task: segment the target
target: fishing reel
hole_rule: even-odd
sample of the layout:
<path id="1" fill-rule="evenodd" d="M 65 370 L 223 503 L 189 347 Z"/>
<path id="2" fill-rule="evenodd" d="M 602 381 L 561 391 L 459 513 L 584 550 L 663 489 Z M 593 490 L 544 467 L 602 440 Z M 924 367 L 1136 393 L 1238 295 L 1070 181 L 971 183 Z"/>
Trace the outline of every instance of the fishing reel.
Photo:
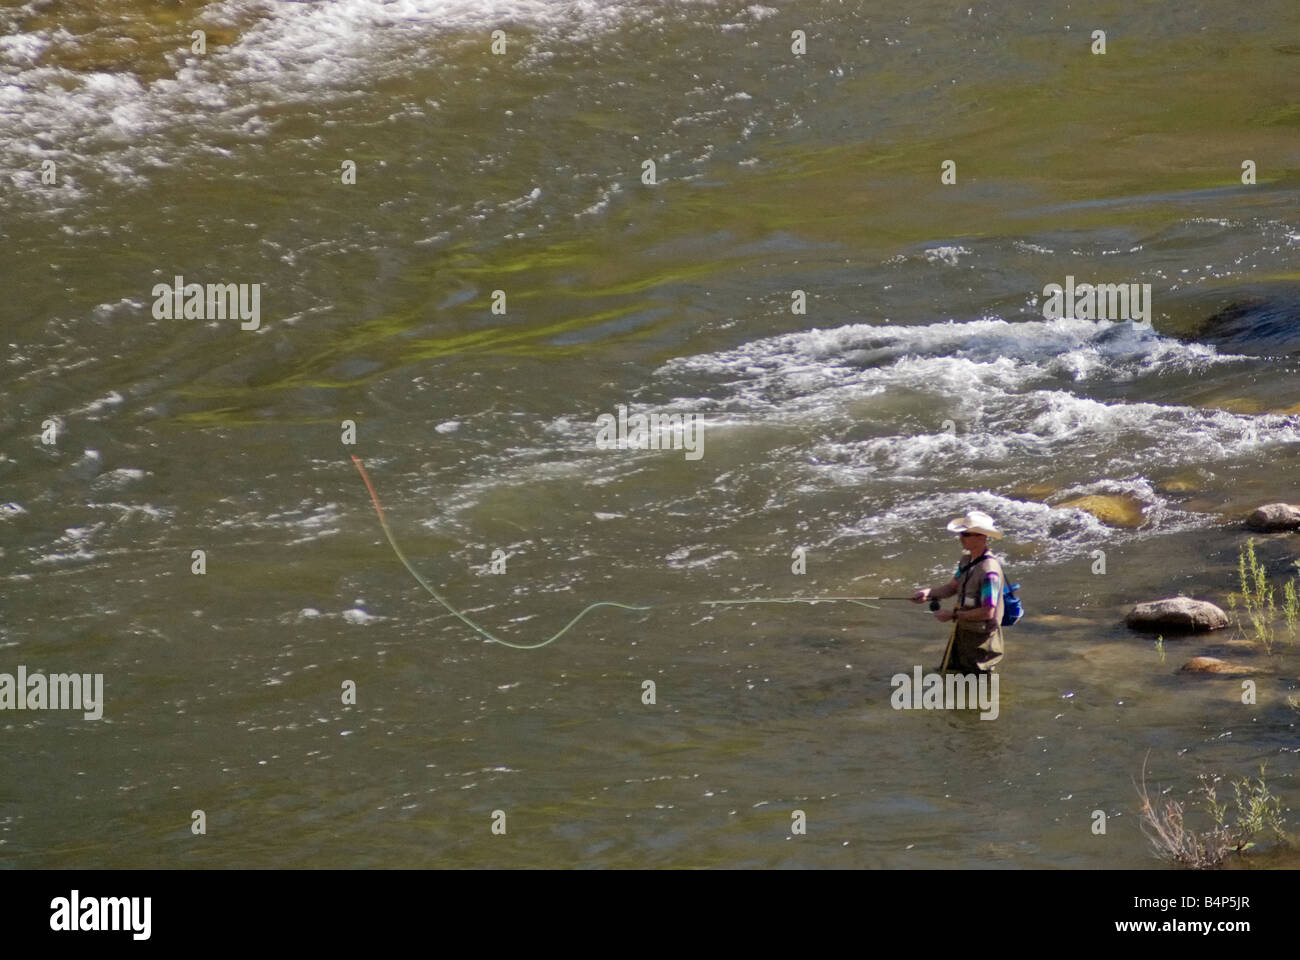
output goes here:
<path id="1" fill-rule="evenodd" d="M 929 610 L 937 612 L 940 608 L 940 601 L 937 599 L 932 599 L 929 604 Z"/>

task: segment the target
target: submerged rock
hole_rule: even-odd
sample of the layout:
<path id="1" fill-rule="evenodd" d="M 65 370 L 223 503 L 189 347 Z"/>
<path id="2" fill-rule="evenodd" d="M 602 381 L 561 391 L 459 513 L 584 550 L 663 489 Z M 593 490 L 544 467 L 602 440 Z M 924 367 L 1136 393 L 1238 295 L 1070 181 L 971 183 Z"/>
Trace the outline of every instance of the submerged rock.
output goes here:
<path id="1" fill-rule="evenodd" d="M 1197 492 L 1201 488 L 1200 478 L 1196 478 L 1184 476 L 1170 477 L 1156 484 L 1157 490 L 1163 493 L 1177 494 Z"/>
<path id="2" fill-rule="evenodd" d="M 1202 405 L 1234 413 L 1255 415 L 1264 412 L 1264 407 L 1262 402 L 1256 399 L 1247 397 L 1226 397 L 1207 401 Z"/>
<path id="3" fill-rule="evenodd" d="M 1034 621 L 1035 625 L 1049 627 L 1071 627 L 1086 628 L 1092 626 L 1093 622 L 1090 618 L 1055 614 L 1035 614 Z"/>
<path id="4" fill-rule="evenodd" d="M 1126 625 L 1133 629 L 1149 631 L 1194 632 L 1220 629 L 1229 625 L 1229 618 L 1221 608 L 1209 602 L 1179 596 L 1137 604 L 1125 619 Z"/>
<path id="5" fill-rule="evenodd" d="M 1216 641 L 1215 646 L 1231 649 L 1244 650 L 1251 652 L 1257 652 L 1260 646 L 1254 641 L 1248 639 L 1238 638 Z"/>
<path id="6" fill-rule="evenodd" d="M 1300 506 L 1278 502 L 1261 506 L 1251 513 L 1246 522 L 1250 529 L 1258 531 L 1269 532 L 1300 529 Z"/>
<path id="7" fill-rule="evenodd" d="M 1256 669 L 1245 665 L 1231 663 L 1217 658 L 1205 656 L 1198 656 L 1185 663 L 1181 669 L 1184 672 L 1204 674 L 1237 676 L 1258 673 Z"/>
<path id="8" fill-rule="evenodd" d="M 1117 527 L 1139 527 L 1144 521 L 1142 502 L 1125 495 L 1098 494 L 1078 497 L 1054 505 L 1058 507 L 1073 507 L 1089 513 L 1108 526 Z"/>

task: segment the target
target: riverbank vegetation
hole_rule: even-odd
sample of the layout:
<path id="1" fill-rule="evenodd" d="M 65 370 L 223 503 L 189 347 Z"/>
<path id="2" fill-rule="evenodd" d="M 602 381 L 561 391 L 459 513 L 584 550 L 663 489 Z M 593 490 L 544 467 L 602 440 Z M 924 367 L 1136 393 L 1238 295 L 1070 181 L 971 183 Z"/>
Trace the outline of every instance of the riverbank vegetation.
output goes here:
<path id="1" fill-rule="evenodd" d="M 1253 538 L 1240 551 L 1238 568 L 1240 591 L 1228 594 L 1229 611 L 1241 636 L 1252 639 L 1271 656 L 1278 638 L 1276 629 L 1278 616 L 1275 587 L 1269 583 L 1266 571 L 1256 556 Z M 1286 630 L 1286 639 L 1290 647 L 1294 647 L 1300 622 L 1300 597 L 1295 576 L 1283 585 L 1283 599 L 1281 611 Z M 1243 616 L 1249 630 L 1243 624 Z"/>
<path id="2" fill-rule="evenodd" d="M 1217 796 L 1222 780 L 1202 774 L 1200 806 L 1202 817 L 1214 824 L 1204 829 L 1195 829 L 1186 822 L 1184 802 L 1151 798 L 1146 783 L 1145 761 L 1138 793 L 1141 803 L 1140 824 L 1157 857 L 1193 868 L 1204 869 L 1222 865 L 1231 855 L 1245 852 L 1261 841 L 1272 839 L 1284 843 L 1288 842 L 1280 799 L 1273 795 L 1265 780 L 1265 764 L 1261 764 L 1259 776 L 1252 780 L 1249 776 L 1231 782 L 1232 797 L 1221 802 Z"/>

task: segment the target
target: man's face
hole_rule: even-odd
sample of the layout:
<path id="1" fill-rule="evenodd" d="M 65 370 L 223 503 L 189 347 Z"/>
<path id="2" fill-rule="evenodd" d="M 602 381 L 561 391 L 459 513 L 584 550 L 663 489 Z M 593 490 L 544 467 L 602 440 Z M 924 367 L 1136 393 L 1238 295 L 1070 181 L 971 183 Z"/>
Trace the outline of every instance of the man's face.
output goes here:
<path id="1" fill-rule="evenodd" d="M 977 556 L 984 551 L 987 540 L 987 536 L 983 534 L 965 532 L 960 535 L 961 544 L 964 552 L 968 552 L 973 556 Z"/>

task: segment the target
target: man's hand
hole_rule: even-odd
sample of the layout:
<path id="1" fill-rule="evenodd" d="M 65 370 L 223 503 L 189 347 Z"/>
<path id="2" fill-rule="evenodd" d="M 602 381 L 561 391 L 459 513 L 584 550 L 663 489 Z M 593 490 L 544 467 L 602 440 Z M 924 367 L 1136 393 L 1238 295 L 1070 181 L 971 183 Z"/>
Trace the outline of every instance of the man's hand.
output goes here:
<path id="1" fill-rule="evenodd" d="M 947 622 L 956 619 L 956 611 L 942 609 L 935 612 L 934 617 L 941 622 Z"/>
<path id="2" fill-rule="evenodd" d="M 930 587 L 918 589 L 912 596 L 911 599 L 913 603 L 922 603 L 929 599 L 930 593 Z"/>

